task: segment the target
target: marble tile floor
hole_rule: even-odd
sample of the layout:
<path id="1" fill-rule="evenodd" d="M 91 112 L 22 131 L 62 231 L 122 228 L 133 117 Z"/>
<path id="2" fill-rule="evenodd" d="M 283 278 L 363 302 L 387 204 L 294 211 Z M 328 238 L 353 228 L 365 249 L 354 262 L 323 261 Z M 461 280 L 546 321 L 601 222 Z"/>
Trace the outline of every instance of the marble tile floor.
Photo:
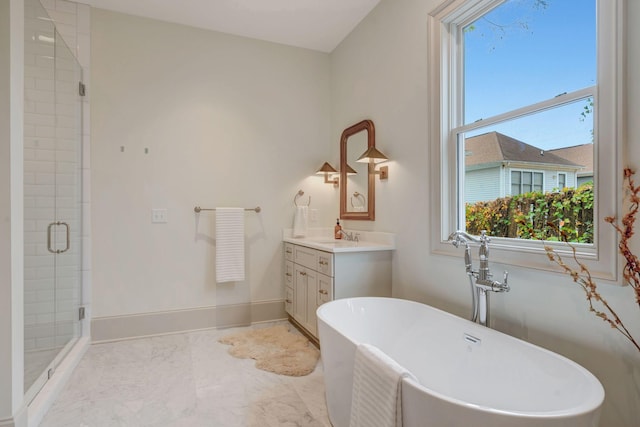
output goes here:
<path id="1" fill-rule="evenodd" d="M 253 359 L 237 359 L 227 353 L 228 346 L 218 343 L 218 337 L 246 328 L 218 329 L 92 345 L 84 356 L 67 385 L 41 423 L 41 427 L 147 426 L 210 427 L 276 427 L 285 426 L 330 427 L 325 400 L 321 361 L 312 374 L 302 377 L 287 377 L 255 369 Z M 250 326 L 250 328 L 271 327 L 272 323 Z"/>

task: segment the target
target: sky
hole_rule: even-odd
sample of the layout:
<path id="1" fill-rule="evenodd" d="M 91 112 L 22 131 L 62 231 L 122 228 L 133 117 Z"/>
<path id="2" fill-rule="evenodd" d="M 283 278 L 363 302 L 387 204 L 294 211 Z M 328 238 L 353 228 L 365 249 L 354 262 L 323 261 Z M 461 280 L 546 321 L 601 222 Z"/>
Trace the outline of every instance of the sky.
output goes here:
<path id="1" fill-rule="evenodd" d="M 509 0 L 473 23 L 473 29 L 465 31 L 465 122 L 469 123 L 527 105 L 596 84 L 596 69 L 595 0 L 545 0 L 546 7 L 536 7 L 537 0 Z M 502 125 L 487 127 L 474 132 L 470 136 L 495 130 L 542 149 L 549 149 L 583 144 L 592 142 L 593 114 L 584 119 L 581 114 L 587 103 L 585 99 L 574 104 Z"/>

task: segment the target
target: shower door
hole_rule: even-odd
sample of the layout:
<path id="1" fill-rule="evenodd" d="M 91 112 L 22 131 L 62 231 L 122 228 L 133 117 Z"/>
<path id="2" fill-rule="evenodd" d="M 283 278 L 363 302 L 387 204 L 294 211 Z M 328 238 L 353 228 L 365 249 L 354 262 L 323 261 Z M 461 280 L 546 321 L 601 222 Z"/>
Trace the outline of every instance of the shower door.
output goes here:
<path id="1" fill-rule="evenodd" d="M 79 91 L 82 70 L 38 0 L 27 0 L 25 4 L 25 178 L 24 185 L 25 283 L 25 368 L 24 385 L 27 401 L 31 400 L 54 373 L 57 366 L 80 336 L 80 303 L 82 267 L 82 103 Z"/>

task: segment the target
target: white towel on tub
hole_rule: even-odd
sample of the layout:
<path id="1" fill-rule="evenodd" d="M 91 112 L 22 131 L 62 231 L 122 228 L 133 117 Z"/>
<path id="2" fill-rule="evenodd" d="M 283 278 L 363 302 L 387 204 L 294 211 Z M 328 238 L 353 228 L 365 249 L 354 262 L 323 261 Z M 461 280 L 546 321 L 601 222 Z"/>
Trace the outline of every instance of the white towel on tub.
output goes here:
<path id="1" fill-rule="evenodd" d="M 350 418 L 350 427 L 402 427 L 401 391 L 402 379 L 406 377 L 415 378 L 412 374 L 376 347 L 368 344 L 359 344 L 356 350 L 352 394 L 352 402 Z"/>
<path id="2" fill-rule="evenodd" d="M 237 281 L 243 281 L 245 278 L 245 259 L 244 236 L 244 217 L 245 213 L 243 208 L 216 208 L 216 279 L 218 283 Z"/>

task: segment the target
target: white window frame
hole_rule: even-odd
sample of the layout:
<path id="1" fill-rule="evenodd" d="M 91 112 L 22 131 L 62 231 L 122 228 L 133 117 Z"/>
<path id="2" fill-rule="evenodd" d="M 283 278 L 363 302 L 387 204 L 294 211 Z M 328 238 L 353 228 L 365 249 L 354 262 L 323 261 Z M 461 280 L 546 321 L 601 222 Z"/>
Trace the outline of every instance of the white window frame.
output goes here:
<path id="1" fill-rule="evenodd" d="M 458 203 L 460 186 L 464 179 L 463 159 L 458 158 L 459 133 L 493 124 L 484 120 L 479 124 L 461 125 L 462 111 L 461 99 L 462 89 L 462 49 L 458 49 L 463 26 L 500 4 L 505 0 L 447 0 L 428 15 L 429 52 L 428 81 L 430 97 L 428 114 L 431 182 L 431 252 L 459 257 L 460 253 L 447 240 L 448 235 L 458 227 L 464 207 Z M 623 83 L 624 31 L 626 0 L 597 0 L 597 67 L 598 85 L 563 95 L 562 102 L 569 103 L 592 95 L 594 102 L 594 138 L 596 142 L 594 156 L 594 186 L 596 197 L 594 208 L 594 245 L 575 244 L 580 260 L 585 263 L 594 277 L 621 284 L 621 259 L 618 255 L 616 231 L 603 221 L 606 216 L 618 217 L 622 203 L 622 166 L 621 155 L 625 120 Z M 494 262 L 551 271 L 559 269 L 548 260 L 541 241 L 500 238 L 492 238 L 492 258 Z M 524 115 L 550 108 L 550 104 L 545 101 L 522 110 Z M 570 251 L 564 243 L 544 242 L 561 254 L 570 256 Z M 497 115 L 495 123 L 503 119 Z"/>

